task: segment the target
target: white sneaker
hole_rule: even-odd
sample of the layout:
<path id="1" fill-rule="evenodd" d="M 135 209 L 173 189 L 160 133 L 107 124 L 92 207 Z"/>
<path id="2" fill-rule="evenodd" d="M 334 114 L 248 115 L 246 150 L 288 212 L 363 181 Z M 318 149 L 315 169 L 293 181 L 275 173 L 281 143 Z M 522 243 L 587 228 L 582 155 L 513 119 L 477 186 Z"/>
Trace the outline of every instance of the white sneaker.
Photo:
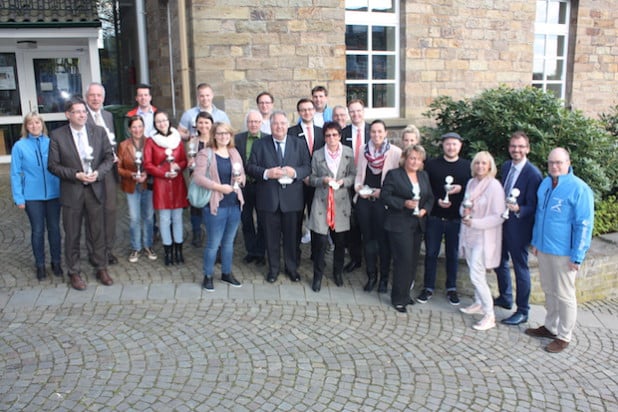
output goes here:
<path id="1" fill-rule="evenodd" d="M 495 321 L 495 317 L 491 315 L 485 315 L 479 322 L 475 323 L 472 327 L 476 330 L 480 331 L 484 331 L 492 328 L 496 326 Z"/>
<path id="2" fill-rule="evenodd" d="M 133 250 L 129 256 L 128 260 L 132 263 L 136 263 L 138 260 L 140 255 L 140 251 L 134 250 Z"/>
<path id="3" fill-rule="evenodd" d="M 481 304 L 477 303 L 473 303 L 473 304 L 466 307 L 460 308 L 460 311 L 465 314 L 471 315 L 478 314 L 484 314 Z"/>
<path id="4" fill-rule="evenodd" d="M 150 248 L 144 248 L 144 255 L 145 253 L 149 260 L 156 260 L 157 258 L 157 256 L 155 252 Z"/>
<path id="5" fill-rule="evenodd" d="M 311 242 L 311 233 L 312 232 L 308 231 L 302 236 L 301 241 L 301 243 L 306 244 Z"/>

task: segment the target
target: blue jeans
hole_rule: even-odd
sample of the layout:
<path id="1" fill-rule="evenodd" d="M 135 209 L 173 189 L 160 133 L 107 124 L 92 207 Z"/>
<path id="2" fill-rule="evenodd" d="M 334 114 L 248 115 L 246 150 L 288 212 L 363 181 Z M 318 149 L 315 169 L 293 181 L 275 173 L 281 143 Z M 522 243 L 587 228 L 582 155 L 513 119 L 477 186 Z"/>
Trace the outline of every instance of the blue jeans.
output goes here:
<path id="1" fill-rule="evenodd" d="M 50 253 L 52 263 L 61 263 L 61 238 L 59 225 L 60 219 L 60 203 L 58 198 L 44 201 L 25 201 L 25 210 L 28 216 L 31 226 L 31 243 L 36 265 L 38 267 L 45 266 L 45 228 L 47 228 Z"/>
<path id="2" fill-rule="evenodd" d="M 232 264 L 234 241 L 240 221 L 240 206 L 222 207 L 218 209 L 217 215 L 212 215 L 210 211 L 209 204 L 203 210 L 204 221 L 208 235 L 206 246 L 204 251 L 203 266 L 204 275 L 209 278 L 213 276 L 215 260 L 217 255 L 217 251 L 221 246 L 221 262 L 222 274 L 230 274 L 232 269 Z"/>
<path id="3" fill-rule="evenodd" d="M 172 243 L 183 243 L 183 210 L 181 207 L 176 209 L 163 209 L 159 210 L 159 218 L 160 232 L 163 245 L 168 246 L 172 245 Z M 172 237 L 172 231 L 173 233 L 173 240 Z"/>
<path id="4" fill-rule="evenodd" d="M 446 291 L 456 290 L 456 286 L 458 263 L 459 234 L 461 221 L 459 219 L 451 220 L 442 219 L 437 217 L 430 216 L 427 221 L 425 236 L 425 263 L 424 288 L 432 291 L 435 289 L 437 266 L 437 262 L 443 235 L 445 239 L 445 254 L 447 278 L 446 279 Z"/>
<path id="5" fill-rule="evenodd" d="M 127 193 L 127 202 L 129 211 L 130 223 L 130 240 L 132 249 L 139 251 L 142 247 L 151 248 L 153 244 L 153 230 L 154 222 L 153 215 L 154 211 L 153 207 L 152 190 L 143 189 L 141 185 L 137 185 L 134 193 Z"/>

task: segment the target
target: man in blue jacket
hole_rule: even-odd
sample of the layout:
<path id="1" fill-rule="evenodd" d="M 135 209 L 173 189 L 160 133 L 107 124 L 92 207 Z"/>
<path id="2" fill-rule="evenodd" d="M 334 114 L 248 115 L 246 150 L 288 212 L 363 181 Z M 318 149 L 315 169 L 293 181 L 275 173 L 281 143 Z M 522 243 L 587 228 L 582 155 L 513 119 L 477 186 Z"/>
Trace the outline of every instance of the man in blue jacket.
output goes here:
<path id="1" fill-rule="evenodd" d="M 586 183 L 573 174 L 569 154 L 564 148 L 556 148 L 551 151 L 548 158 L 548 166 L 549 176 L 542 181 L 537 193 L 538 200 L 532 239 L 533 253 L 538 257 L 541 286 L 545 295 L 546 315 L 544 325 L 534 329 L 527 329 L 525 333 L 534 337 L 554 339 L 545 348 L 546 352 L 557 353 L 565 349 L 569 344 L 576 321 L 577 307 L 575 288 L 576 275 L 591 243 L 594 218 L 594 200 L 592 191 Z"/>

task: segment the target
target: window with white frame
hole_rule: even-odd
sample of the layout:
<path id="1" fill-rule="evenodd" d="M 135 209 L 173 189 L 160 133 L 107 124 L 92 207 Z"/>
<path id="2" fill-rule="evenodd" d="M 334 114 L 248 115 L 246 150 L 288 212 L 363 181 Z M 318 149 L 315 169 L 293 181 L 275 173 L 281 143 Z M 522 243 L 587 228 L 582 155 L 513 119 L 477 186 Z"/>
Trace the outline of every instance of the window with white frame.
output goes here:
<path id="1" fill-rule="evenodd" d="M 570 14 L 570 0 L 536 0 L 536 12 L 532 85 L 543 90 L 552 92 L 559 98 L 564 99 L 566 92 L 566 84 L 569 28 Z"/>
<path id="2" fill-rule="evenodd" d="M 366 116 L 370 118 L 390 118 L 399 117 L 399 2 L 391 0 L 345 0 L 346 10 L 345 18 L 346 28 L 346 88 L 347 100 L 360 99 L 366 103 Z"/>

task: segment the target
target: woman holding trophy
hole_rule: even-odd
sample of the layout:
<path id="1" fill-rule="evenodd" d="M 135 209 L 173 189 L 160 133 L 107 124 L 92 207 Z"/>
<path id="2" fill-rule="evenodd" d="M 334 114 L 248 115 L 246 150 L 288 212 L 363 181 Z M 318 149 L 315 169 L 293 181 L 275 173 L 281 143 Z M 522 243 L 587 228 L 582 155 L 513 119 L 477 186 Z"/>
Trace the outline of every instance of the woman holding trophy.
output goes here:
<path id="1" fill-rule="evenodd" d="M 210 202 L 205 206 L 202 212 L 208 236 L 204 253 L 203 270 L 204 274 L 203 287 L 208 292 L 214 291 L 213 277 L 217 251 L 221 246 L 221 280 L 228 283 L 234 287 L 240 287 L 241 283 L 232 274 L 232 265 L 234 241 L 240 221 L 241 208 L 244 202 L 241 186 L 244 186 L 246 179 L 241 156 L 234 146 L 234 132 L 229 124 L 218 122 L 211 128 L 211 140 L 207 147 L 199 152 L 197 156 L 197 163 L 192 177 L 195 184 L 211 190 Z"/>
<path id="2" fill-rule="evenodd" d="M 154 211 L 152 190 L 148 186 L 146 181 L 148 176 L 143 167 L 143 157 L 145 140 L 144 131 L 144 122 L 141 116 L 136 115 L 129 118 L 128 126 L 130 137 L 120 143 L 118 151 L 118 170 L 121 180 L 121 190 L 126 193 L 130 222 L 130 241 L 132 250 L 128 259 L 131 263 L 137 262 L 142 252 L 151 260 L 156 260 L 157 256 L 152 248 L 153 244 Z"/>
<path id="3" fill-rule="evenodd" d="M 184 263 L 182 248 L 183 244 L 183 209 L 189 205 L 187 198 L 187 188 L 182 172 L 187 166 L 187 159 L 179 132 L 171 126 L 168 114 L 164 111 L 157 111 L 154 115 L 155 134 L 147 140 L 144 146 L 144 170 L 153 177 L 153 207 L 159 214 L 159 226 L 165 254 L 165 265 L 179 264 Z"/>
<path id="4" fill-rule="evenodd" d="M 493 157 L 487 151 L 481 151 L 475 155 L 471 163 L 472 178 L 467 184 L 464 199 L 460 208 L 462 219 L 459 248 L 468 265 L 471 281 L 475 288 L 475 300 L 472 305 L 460 309 L 463 313 L 472 315 L 477 314 L 483 315 L 482 319 L 472 326 L 477 330 L 485 330 L 495 327 L 495 319 L 492 295 L 486 279 L 486 270 L 499 267 L 501 256 L 503 213 L 505 209 L 505 195 L 501 184 L 495 177 L 497 170 Z"/>
<path id="5" fill-rule="evenodd" d="M 188 147 L 189 163 L 189 167 L 192 171 L 195 168 L 196 154 L 206 147 L 210 140 L 211 129 L 214 122 L 213 118 L 210 113 L 202 111 L 197 114 L 195 121 L 195 128 L 197 135 L 189 140 Z M 202 245 L 203 237 L 203 233 L 201 228 L 203 223 L 202 210 L 191 206 L 190 211 L 190 216 L 193 236 L 191 244 L 195 247 L 199 247 Z"/>

